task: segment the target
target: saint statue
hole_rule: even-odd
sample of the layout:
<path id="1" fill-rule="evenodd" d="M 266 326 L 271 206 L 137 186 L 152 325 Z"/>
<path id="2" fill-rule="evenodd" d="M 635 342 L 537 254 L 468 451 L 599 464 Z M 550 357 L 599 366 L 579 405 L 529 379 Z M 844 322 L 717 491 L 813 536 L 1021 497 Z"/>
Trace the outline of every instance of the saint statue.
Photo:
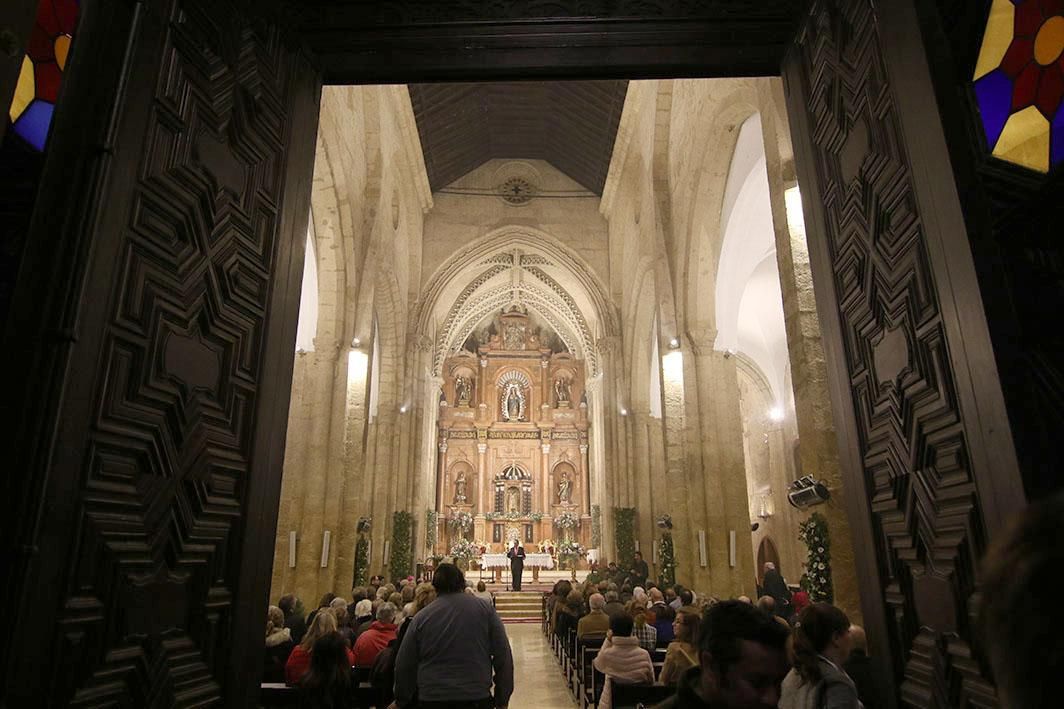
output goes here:
<path id="1" fill-rule="evenodd" d="M 507 497 L 507 512 L 520 513 L 520 493 L 519 489 L 515 487 L 508 488 Z"/>
<path id="2" fill-rule="evenodd" d="M 557 406 L 568 405 L 570 394 L 570 385 L 568 380 L 564 378 L 560 378 L 555 381 L 555 389 Z"/>
<path id="3" fill-rule="evenodd" d="M 563 474 L 558 486 L 559 502 L 562 504 L 567 504 L 571 502 L 572 486 L 572 480 L 567 472 Z"/>
<path id="4" fill-rule="evenodd" d="M 467 498 L 466 492 L 467 482 L 465 476 L 465 470 L 459 472 L 458 476 L 455 481 L 454 503 L 467 503 Z"/>
<path id="5" fill-rule="evenodd" d="M 459 376 L 456 380 L 455 385 L 457 401 L 457 404 L 465 406 L 469 404 L 471 392 L 471 387 L 469 379 L 463 376 Z"/>
<path id="6" fill-rule="evenodd" d="M 517 421 L 521 419 L 522 397 L 519 384 L 515 381 L 511 381 L 507 385 L 505 392 L 504 405 L 503 409 L 506 420 L 511 421 Z"/>

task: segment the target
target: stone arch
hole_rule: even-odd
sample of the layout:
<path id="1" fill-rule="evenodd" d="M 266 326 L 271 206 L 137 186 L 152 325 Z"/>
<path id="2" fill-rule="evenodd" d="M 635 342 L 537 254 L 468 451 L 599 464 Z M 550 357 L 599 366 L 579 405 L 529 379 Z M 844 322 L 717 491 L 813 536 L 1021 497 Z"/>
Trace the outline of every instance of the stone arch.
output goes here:
<path id="1" fill-rule="evenodd" d="M 701 133 L 691 152 L 702 155 L 699 181 L 694 188 L 685 222 L 687 226 L 685 252 L 686 269 L 682 291 L 683 322 L 687 333 L 712 333 L 716 330 L 715 295 L 699 285 L 713 283 L 717 273 L 722 239 L 722 213 L 725 197 L 725 184 L 741 124 L 758 112 L 756 91 L 752 85 L 738 88 L 717 100 L 717 111 L 709 120 L 710 129 Z"/>

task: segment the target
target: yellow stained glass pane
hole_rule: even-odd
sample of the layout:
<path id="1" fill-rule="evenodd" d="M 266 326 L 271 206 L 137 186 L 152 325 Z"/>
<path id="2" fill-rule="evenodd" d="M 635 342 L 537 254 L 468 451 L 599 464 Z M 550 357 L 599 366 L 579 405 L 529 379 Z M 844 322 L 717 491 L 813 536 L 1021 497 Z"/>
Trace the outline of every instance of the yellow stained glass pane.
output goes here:
<path id="1" fill-rule="evenodd" d="M 65 66 L 67 59 L 72 39 L 69 35 L 62 34 L 55 38 L 54 45 L 54 51 L 57 63 L 61 70 L 65 70 Z"/>
<path id="2" fill-rule="evenodd" d="M 24 56 L 18 80 L 11 105 L 9 109 L 9 115 L 12 122 L 17 120 L 35 97 L 35 83 L 33 63 L 28 56 Z"/>
<path id="3" fill-rule="evenodd" d="M 993 151 L 993 155 L 1004 160 L 1045 173 L 1049 171 L 1050 139 L 1050 126 L 1048 121 L 1035 106 L 1031 106 L 1014 114 L 1009 118 Z"/>
<path id="4" fill-rule="evenodd" d="M 1047 66 L 1055 62 L 1064 52 L 1064 16 L 1055 16 L 1048 19 L 1042 26 L 1036 36 L 1034 51 L 1036 61 L 1043 66 Z"/>
<path id="5" fill-rule="evenodd" d="M 1015 7 L 1010 0 L 993 0 L 988 21 L 974 75 L 972 80 L 977 80 L 989 73 L 999 66 L 1013 39 L 1013 34 Z"/>

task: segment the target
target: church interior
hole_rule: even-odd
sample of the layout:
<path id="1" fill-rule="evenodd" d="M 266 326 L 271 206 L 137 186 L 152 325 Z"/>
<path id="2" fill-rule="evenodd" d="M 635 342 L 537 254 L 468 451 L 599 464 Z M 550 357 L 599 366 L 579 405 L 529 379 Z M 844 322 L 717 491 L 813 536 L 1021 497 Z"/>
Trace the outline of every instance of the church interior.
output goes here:
<path id="1" fill-rule="evenodd" d="M 1059 220 L 1064 204 L 1064 5 L 1038 0 L 936 0 L 682 3 L 401 3 L 166 0 L 120 7 L 89 0 L 18 0 L 1 11 L 0 99 L 10 105 L 0 147 L 5 199 L 0 289 L 12 504 L 0 527 L 10 582 L 2 591 L 14 621 L 0 654 L 9 706 L 258 706 L 262 611 L 282 597 L 348 596 L 374 579 L 426 578 L 449 561 L 500 594 L 510 588 L 509 548 L 526 550 L 526 592 L 549 593 L 557 580 L 583 581 L 642 556 L 651 581 L 716 599 L 762 596 L 767 568 L 867 629 L 870 657 L 891 687 L 889 707 L 1001 706 L 979 627 L 983 557 L 1028 505 L 1056 494 L 1064 383 L 1057 313 L 1064 300 Z M 539 637 L 512 636 L 514 647 L 557 670 Z M 574 706 L 564 691 L 510 706 Z"/>

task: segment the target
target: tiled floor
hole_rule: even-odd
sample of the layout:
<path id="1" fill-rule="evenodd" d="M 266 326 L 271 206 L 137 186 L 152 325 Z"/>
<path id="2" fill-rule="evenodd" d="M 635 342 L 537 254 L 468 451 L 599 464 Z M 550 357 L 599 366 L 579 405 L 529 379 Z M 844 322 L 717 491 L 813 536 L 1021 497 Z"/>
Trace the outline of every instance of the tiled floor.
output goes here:
<path id="1" fill-rule="evenodd" d="M 509 624 L 505 626 L 510 639 L 515 665 L 515 690 L 509 705 L 509 709 L 570 709 L 576 706 L 568 690 L 560 666 L 552 652 L 539 623 Z"/>

